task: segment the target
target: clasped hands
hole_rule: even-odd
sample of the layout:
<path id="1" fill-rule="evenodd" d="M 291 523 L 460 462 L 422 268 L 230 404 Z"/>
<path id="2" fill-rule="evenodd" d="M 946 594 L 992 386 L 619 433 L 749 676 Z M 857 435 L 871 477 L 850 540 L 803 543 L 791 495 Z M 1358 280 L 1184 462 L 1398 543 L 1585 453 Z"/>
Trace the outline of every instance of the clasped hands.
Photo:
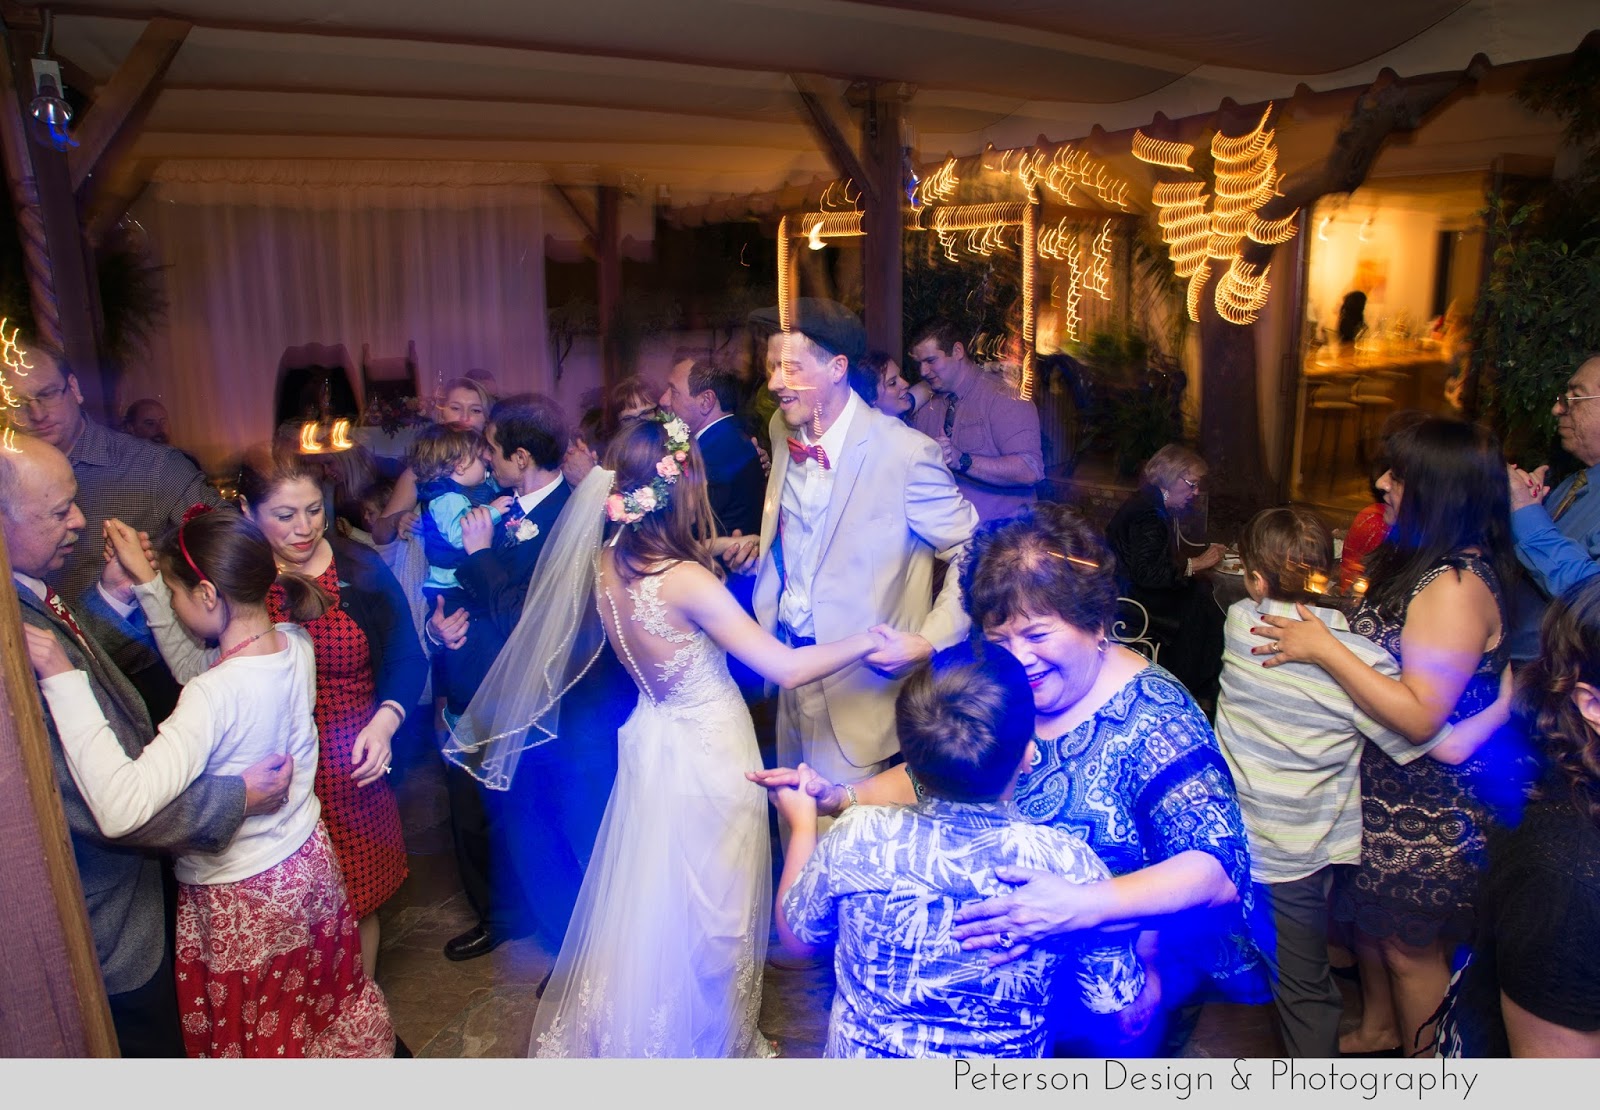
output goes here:
<path id="1" fill-rule="evenodd" d="M 156 577 L 156 556 L 148 533 L 136 531 L 117 518 L 106 519 L 102 525 L 104 566 L 100 579 L 100 585 L 108 594 L 124 605 L 134 604 L 133 586 L 151 581 Z"/>
<path id="2" fill-rule="evenodd" d="M 1514 512 L 1530 505 L 1542 503 L 1550 490 L 1546 482 L 1549 466 L 1541 466 L 1530 472 L 1524 471 L 1513 463 L 1507 465 L 1510 502 L 1510 511 Z"/>

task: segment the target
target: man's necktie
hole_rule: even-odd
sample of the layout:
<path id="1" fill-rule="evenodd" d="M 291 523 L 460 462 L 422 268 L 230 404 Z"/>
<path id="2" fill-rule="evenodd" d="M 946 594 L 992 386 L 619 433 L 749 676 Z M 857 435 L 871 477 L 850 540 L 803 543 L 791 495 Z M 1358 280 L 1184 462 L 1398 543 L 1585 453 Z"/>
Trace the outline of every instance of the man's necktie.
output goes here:
<path id="1" fill-rule="evenodd" d="M 954 394 L 948 394 L 947 403 L 943 421 L 943 433 L 945 438 L 949 439 L 954 429 L 957 398 Z"/>
<path id="2" fill-rule="evenodd" d="M 1579 471 L 1571 485 L 1555 508 L 1551 516 L 1552 521 L 1559 521 L 1563 514 L 1567 512 L 1580 494 L 1587 488 L 1587 471 Z"/>
<path id="3" fill-rule="evenodd" d="M 496 540 L 496 546 L 503 548 L 513 546 L 516 542 L 515 534 L 521 520 L 525 518 L 526 514 L 519 500 L 514 498 L 511 505 L 503 516 Z"/>
<path id="4" fill-rule="evenodd" d="M 80 627 L 60 596 L 53 588 L 47 588 L 45 602 L 57 616 L 65 622 L 85 649 L 88 650 L 88 641 Z"/>
<path id="5" fill-rule="evenodd" d="M 819 445 L 806 445 L 790 437 L 787 441 L 788 449 L 792 460 L 795 465 L 803 465 L 808 458 L 815 459 L 824 470 L 830 469 L 830 462 L 824 449 Z"/>

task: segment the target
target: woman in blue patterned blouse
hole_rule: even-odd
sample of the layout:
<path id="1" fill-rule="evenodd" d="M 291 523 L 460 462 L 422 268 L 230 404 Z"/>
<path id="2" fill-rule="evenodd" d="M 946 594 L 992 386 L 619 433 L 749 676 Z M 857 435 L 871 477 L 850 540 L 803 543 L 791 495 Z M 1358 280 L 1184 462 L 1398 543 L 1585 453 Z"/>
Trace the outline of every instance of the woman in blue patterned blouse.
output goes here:
<path id="1" fill-rule="evenodd" d="M 1016 787 L 1015 803 L 1027 819 L 1073 831 L 1090 844 L 1115 877 L 1082 885 L 1045 872 L 1003 867 L 997 873 L 1014 891 L 964 908 L 956 935 L 968 949 L 990 949 L 993 965 L 1019 959 L 1046 938 L 1110 926 L 1138 926 L 1148 985 L 1138 1004 L 1120 1014 L 1126 1040 L 1115 1055 L 1158 1052 L 1166 1039 L 1167 1018 L 1209 978 L 1255 988 L 1241 900 L 1249 897 L 1247 842 L 1231 779 L 1211 729 L 1195 703 L 1168 673 L 1106 637 L 1117 597 L 1114 561 L 1102 541 L 1070 508 L 1040 503 L 1009 519 L 980 528 L 961 574 L 964 604 L 984 637 L 1008 650 L 1023 666 L 1034 696 L 1036 759 Z M 901 765 L 851 788 L 813 779 L 808 787 L 822 813 L 837 813 L 853 804 L 910 804 L 917 798 L 917 784 Z M 1080 1018 L 1066 998 L 1053 1021 L 1059 1052 L 1073 1050 Z M 794 771 L 779 769 L 750 776 L 769 788 L 798 783 Z"/>

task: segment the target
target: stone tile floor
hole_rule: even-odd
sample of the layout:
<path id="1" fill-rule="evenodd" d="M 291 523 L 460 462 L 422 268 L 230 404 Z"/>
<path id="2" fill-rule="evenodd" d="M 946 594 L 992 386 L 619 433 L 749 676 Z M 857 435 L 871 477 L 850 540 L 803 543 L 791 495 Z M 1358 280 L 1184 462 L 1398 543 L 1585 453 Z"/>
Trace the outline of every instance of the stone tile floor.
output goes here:
<path id="1" fill-rule="evenodd" d="M 395 748 L 396 784 L 410 857 L 410 877 L 381 913 L 382 930 L 378 977 L 388 999 L 397 1033 L 418 1057 L 521 1057 L 526 1052 L 540 984 L 555 957 L 531 940 L 511 941 L 485 957 L 457 964 L 443 958 L 443 943 L 476 923 L 459 887 L 451 850 L 443 774 L 436 754 L 412 740 Z M 831 968 L 790 970 L 767 965 L 761 1027 L 785 1057 L 820 1057 L 834 985 Z M 1271 1007 L 1207 1003 L 1184 1055 L 1198 1057 L 1276 1056 L 1281 1052 Z M 1341 981 L 1347 992 L 1347 1022 L 1360 1012 L 1355 991 Z"/>

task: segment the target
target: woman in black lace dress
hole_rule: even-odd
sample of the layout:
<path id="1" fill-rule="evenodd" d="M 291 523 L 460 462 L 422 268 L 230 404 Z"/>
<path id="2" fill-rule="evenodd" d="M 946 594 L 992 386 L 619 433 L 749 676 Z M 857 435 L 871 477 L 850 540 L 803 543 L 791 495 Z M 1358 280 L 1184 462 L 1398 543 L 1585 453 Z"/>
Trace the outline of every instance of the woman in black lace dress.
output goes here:
<path id="1" fill-rule="evenodd" d="M 1511 570 L 1507 484 L 1502 453 L 1492 432 L 1460 421 L 1433 417 L 1391 439 L 1391 470 L 1379 478 L 1391 531 L 1368 562 L 1370 587 L 1350 626 L 1388 650 L 1401 663 L 1401 677 L 1392 680 L 1363 665 L 1316 621 L 1263 616 L 1267 666 L 1298 659 L 1322 665 L 1372 718 L 1422 743 L 1448 723 L 1488 710 L 1509 714 L 1509 682 L 1502 584 Z M 1471 936 L 1474 900 L 1484 859 L 1487 813 L 1477 790 L 1486 770 L 1483 752 L 1456 767 L 1426 759 L 1402 768 L 1369 744 L 1361 759 L 1363 860 L 1336 900 L 1336 918 L 1354 923 L 1364 1000 L 1362 1026 L 1341 1040 L 1341 1051 L 1413 1050 L 1417 1032 L 1438 1007 L 1449 981 L 1451 949 Z"/>

